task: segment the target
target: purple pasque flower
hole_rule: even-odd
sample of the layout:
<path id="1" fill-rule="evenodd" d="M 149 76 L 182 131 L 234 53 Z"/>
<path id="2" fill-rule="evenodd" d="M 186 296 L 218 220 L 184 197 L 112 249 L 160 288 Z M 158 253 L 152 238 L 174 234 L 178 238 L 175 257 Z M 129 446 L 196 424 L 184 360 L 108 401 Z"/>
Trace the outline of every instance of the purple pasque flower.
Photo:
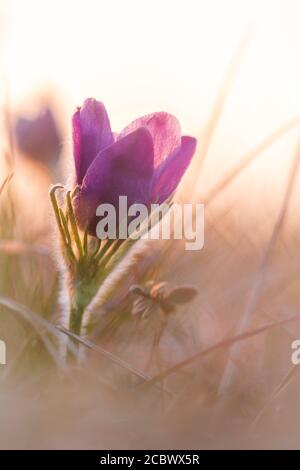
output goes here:
<path id="1" fill-rule="evenodd" d="M 128 206 L 137 203 L 142 203 L 148 206 L 152 203 L 162 203 L 174 192 L 187 168 L 195 152 L 196 146 L 196 139 L 188 136 L 182 136 L 179 122 L 173 115 L 163 112 L 159 112 L 147 115 L 137 119 L 130 124 L 117 135 L 112 132 L 108 116 L 104 105 L 94 99 L 87 99 L 81 108 L 77 108 L 72 121 L 74 154 L 77 184 L 81 187 L 75 198 L 75 213 L 79 226 L 83 229 L 87 227 L 90 234 L 95 235 L 97 222 L 96 209 L 101 203 L 110 203 L 118 210 L 119 196 L 127 196 Z"/>
<path id="2" fill-rule="evenodd" d="M 15 124 L 14 131 L 18 148 L 22 153 L 29 158 L 40 162 L 48 166 L 50 166 L 56 163 L 61 153 L 61 136 L 53 114 L 50 108 L 46 107 L 33 119 L 18 117 Z"/>

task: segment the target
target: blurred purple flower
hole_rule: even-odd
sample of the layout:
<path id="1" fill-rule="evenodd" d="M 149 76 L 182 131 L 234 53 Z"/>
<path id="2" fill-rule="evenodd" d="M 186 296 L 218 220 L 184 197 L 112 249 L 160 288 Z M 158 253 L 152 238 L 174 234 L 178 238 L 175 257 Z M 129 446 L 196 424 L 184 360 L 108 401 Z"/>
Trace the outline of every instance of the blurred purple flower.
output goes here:
<path id="1" fill-rule="evenodd" d="M 187 168 L 195 152 L 196 146 L 196 139 L 192 137 L 182 136 L 179 122 L 173 115 L 163 112 L 159 112 L 147 115 L 137 119 L 130 124 L 118 135 L 114 134 L 111 130 L 109 119 L 104 104 L 93 99 L 87 99 L 81 108 L 77 108 L 72 121 L 74 154 L 77 184 L 81 187 L 75 198 L 75 212 L 80 228 L 88 227 L 89 233 L 94 236 L 97 222 L 96 209 L 101 203 L 109 203 L 118 208 L 119 196 L 123 195 L 128 197 L 128 206 L 134 203 L 142 203 L 148 206 L 152 203 L 162 203 L 174 192 Z"/>
<path id="2" fill-rule="evenodd" d="M 36 118 L 32 119 L 28 119 L 20 116 L 16 121 L 14 131 L 18 148 L 27 157 L 40 162 L 46 165 L 50 166 L 56 163 L 61 153 L 61 136 L 52 112 L 49 108 L 44 108 Z"/>

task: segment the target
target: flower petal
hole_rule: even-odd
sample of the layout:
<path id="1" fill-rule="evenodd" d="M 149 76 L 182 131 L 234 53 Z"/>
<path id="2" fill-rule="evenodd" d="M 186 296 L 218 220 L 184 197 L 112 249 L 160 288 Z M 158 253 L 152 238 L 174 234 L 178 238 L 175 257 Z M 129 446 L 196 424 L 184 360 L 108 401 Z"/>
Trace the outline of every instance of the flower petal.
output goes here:
<path id="1" fill-rule="evenodd" d="M 178 185 L 188 166 L 195 152 L 197 142 L 195 138 L 183 136 L 181 140 L 181 146 L 178 148 L 165 160 L 161 164 L 155 171 L 152 190 L 152 202 L 161 203 L 167 199 L 174 191 Z"/>
<path id="2" fill-rule="evenodd" d="M 151 136 L 149 132 L 146 128 L 140 128 L 114 143 L 98 154 L 90 166 L 83 180 L 82 187 L 75 200 L 75 213 L 81 228 L 88 227 L 89 233 L 95 235 L 97 221 L 96 212 L 98 205 L 105 203 L 110 203 L 115 207 L 118 215 L 119 196 L 128 196 L 128 206 L 137 202 L 146 204 L 150 204 L 153 173 L 153 144 Z"/>
<path id="3" fill-rule="evenodd" d="M 174 149 L 180 145 L 181 137 L 181 130 L 179 122 L 176 117 L 165 112 L 156 112 L 158 113 L 149 114 L 135 120 L 130 124 L 121 132 L 119 137 L 121 138 L 141 127 L 147 127 L 152 136 L 154 145 L 154 167 L 156 168 Z"/>
<path id="4" fill-rule="evenodd" d="M 73 133 L 73 144 L 77 183 L 81 184 L 85 174 L 90 165 L 99 152 L 108 146 L 112 144 L 114 140 L 110 125 L 109 119 L 104 105 L 100 102 L 93 99 L 87 99 L 81 108 L 80 108 L 74 113 L 72 121 Z"/>

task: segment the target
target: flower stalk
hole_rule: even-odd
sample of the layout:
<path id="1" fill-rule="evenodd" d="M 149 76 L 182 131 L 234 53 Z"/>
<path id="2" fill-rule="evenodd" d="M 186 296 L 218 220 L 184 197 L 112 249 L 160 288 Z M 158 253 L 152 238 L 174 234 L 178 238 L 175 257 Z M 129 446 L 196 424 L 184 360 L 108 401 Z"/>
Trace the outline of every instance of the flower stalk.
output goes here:
<path id="1" fill-rule="evenodd" d="M 54 213 L 59 234 L 61 250 L 67 274 L 67 286 L 69 301 L 69 331 L 77 335 L 81 335 L 84 314 L 85 310 L 96 294 L 103 279 L 107 277 L 113 265 L 113 258 L 119 248 L 126 244 L 118 240 L 100 240 L 88 235 L 86 230 L 82 235 L 79 231 L 74 213 L 72 201 L 77 190 L 77 187 L 73 192 L 67 191 L 65 195 L 65 208 L 60 207 L 57 197 L 57 191 L 66 189 L 61 185 L 54 185 L 50 191 L 50 198 Z M 69 339 L 78 349 L 78 342 L 70 338 Z"/>

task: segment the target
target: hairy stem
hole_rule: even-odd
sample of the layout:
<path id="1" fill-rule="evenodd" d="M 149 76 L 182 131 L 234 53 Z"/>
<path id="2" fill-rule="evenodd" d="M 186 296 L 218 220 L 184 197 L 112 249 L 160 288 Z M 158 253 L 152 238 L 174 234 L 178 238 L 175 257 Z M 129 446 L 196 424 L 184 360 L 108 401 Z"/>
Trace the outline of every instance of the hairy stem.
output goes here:
<path id="1" fill-rule="evenodd" d="M 69 331 L 79 336 L 81 335 L 82 324 L 85 307 L 80 303 L 76 302 L 76 300 L 71 298 L 70 312 L 69 319 Z M 79 343 L 70 337 L 67 339 L 72 346 L 72 348 L 68 348 L 67 353 L 67 360 L 69 363 L 73 363 L 77 355 L 73 351 L 79 351 Z M 78 297 L 75 294 L 74 298 Z"/>
<path id="2" fill-rule="evenodd" d="M 75 277 L 71 276 L 69 284 L 70 312 L 69 310 L 69 331 L 79 336 L 81 335 L 84 315 L 86 308 L 92 299 L 96 292 L 98 287 L 97 283 L 95 281 L 94 271 L 90 265 L 88 270 L 81 265 L 76 266 L 79 268 L 75 274 Z M 69 341 L 73 345 L 72 349 L 74 352 L 74 347 L 78 352 L 79 346 L 78 341 L 74 341 L 70 336 Z M 74 355 L 71 351 L 71 348 L 68 348 L 67 358 L 72 362 L 74 359 Z M 92 276 L 88 275 L 92 273 Z"/>
<path id="3" fill-rule="evenodd" d="M 69 330 L 74 333 L 80 336 L 83 316 L 84 310 L 81 306 L 72 306 L 70 310 L 69 326 Z"/>

